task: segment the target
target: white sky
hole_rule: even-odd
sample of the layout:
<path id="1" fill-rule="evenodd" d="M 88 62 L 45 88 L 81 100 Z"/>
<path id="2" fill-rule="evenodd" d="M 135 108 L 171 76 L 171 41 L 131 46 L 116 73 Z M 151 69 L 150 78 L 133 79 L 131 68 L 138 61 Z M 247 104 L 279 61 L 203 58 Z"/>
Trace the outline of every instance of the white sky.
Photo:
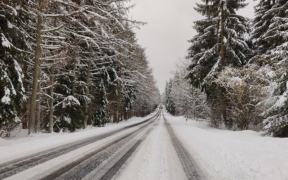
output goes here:
<path id="1" fill-rule="evenodd" d="M 175 71 L 175 66 L 179 58 L 185 58 L 188 49 L 190 45 L 187 41 L 193 37 L 196 33 L 192 27 L 193 25 L 193 21 L 202 19 L 201 15 L 192 8 L 196 6 L 195 3 L 202 3 L 202 0 L 131 0 L 130 4 L 136 4 L 136 6 L 132 9 L 130 13 L 133 19 L 148 23 L 146 26 L 142 26 L 140 30 L 135 30 L 140 45 L 146 49 L 146 54 L 148 57 L 150 65 L 153 69 L 154 76 L 157 81 L 157 85 L 162 95 L 164 91 L 166 81 L 167 81 L 174 76 L 171 72 Z M 250 2 L 249 6 L 239 11 L 240 14 L 247 17 L 253 17 L 254 11 L 253 7 L 258 1 L 246 0 L 246 2 Z"/>

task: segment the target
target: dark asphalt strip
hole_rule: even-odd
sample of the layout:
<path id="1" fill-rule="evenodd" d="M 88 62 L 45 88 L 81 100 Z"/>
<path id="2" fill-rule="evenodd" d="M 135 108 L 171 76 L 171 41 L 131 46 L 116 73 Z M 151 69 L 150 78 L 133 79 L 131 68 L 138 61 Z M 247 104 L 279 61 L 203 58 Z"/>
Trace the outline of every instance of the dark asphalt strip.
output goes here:
<path id="1" fill-rule="evenodd" d="M 170 137 L 174 147 L 177 153 L 178 157 L 179 158 L 185 173 L 188 180 L 201 180 L 205 179 L 201 172 L 202 171 L 198 168 L 196 163 L 186 149 L 179 140 L 175 134 L 171 126 L 167 121 L 163 114 L 164 121 Z"/>
<path id="2" fill-rule="evenodd" d="M 118 130 L 88 138 L 64 145 L 44 151 L 37 153 L 21 158 L 2 164 L 0 164 L 0 179 L 3 179 L 35 166 L 43 163 L 47 161 L 77 149 L 105 138 L 113 135 L 127 129 L 138 126 L 147 122 L 154 118 L 159 116 L 159 110 L 156 115 L 142 122 L 127 126 Z"/>

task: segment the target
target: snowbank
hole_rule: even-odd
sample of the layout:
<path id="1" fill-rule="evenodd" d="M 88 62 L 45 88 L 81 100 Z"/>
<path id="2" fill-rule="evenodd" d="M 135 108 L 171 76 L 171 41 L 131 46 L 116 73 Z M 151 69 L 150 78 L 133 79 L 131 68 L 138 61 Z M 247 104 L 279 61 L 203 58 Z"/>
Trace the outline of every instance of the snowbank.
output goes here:
<path id="1" fill-rule="evenodd" d="M 277 179 L 278 180 L 288 180 L 288 173 L 287 169 L 288 165 L 288 138 L 273 138 L 268 136 L 262 137 L 260 132 L 248 131 L 233 131 L 216 129 L 208 126 L 207 122 L 199 122 L 192 120 L 188 120 L 187 125 L 184 117 L 174 117 L 164 112 L 165 116 L 177 135 L 201 167 L 207 173 L 208 177 L 207 179 L 213 179 L 217 180 L 221 179 L 234 180 L 250 180 L 254 179 L 265 180 Z"/>

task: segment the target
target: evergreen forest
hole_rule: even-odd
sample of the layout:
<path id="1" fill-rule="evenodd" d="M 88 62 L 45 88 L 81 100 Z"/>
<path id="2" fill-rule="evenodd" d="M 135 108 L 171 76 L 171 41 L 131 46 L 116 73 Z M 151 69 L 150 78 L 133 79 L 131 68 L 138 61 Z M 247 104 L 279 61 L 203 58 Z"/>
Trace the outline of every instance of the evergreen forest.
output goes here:
<path id="1" fill-rule="evenodd" d="M 0 130 L 4 130 L 7 134 L 17 126 L 21 125 L 23 129 L 28 129 L 30 134 L 41 132 L 54 132 L 67 131 L 72 132 L 78 129 L 83 129 L 90 125 L 95 126 L 103 126 L 109 122 L 117 123 L 133 116 L 138 116 L 142 117 L 152 112 L 159 103 L 160 97 L 145 51 L 138 43 L 133 29 L 141 27 L 145 23 L 129 18 L 128 13 L 133 6 L 128 6 L 125 0 L 10 0 L 0 0 Z"/>
<path id="2" fill-rule="evenodd" d="M 186 59 L 180 61 L 177 66 L 177 70 L 171 80 L 166 83 L 165 94 L 165 103 L 168 111 L 174 115 L 184 115 L 187 117 L 193 117 L 199 120 L 204 119 L 208 119 L 211 126 L 218 128 L 223 128 L 233 130 L 245 130 L 249 129 L 263 132 L 263 135 L 270 135 L 278 137 L 288 137 L 288 77 L 287 73 L 288 61 L 287 57 L 288 43 L 288 0 L 259 0 L 257 5 L 254 7 L 255 19 L 249 19 L 237 14 L 237 10 L 246 8 L 249 1 L 241 0 L 202 0 L 202 3 L 196 3 L 195 10 L 203 16 L 203 19 L 194 22 L 193 28 L 198 32 L 191 40 Z"/>

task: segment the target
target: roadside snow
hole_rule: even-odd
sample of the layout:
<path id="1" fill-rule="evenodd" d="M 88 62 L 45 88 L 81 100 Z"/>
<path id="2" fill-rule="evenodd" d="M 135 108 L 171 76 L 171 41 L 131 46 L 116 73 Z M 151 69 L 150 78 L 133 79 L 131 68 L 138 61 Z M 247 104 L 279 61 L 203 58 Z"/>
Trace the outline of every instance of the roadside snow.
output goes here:
<path id="1" fill-rule="evenodd" d="M 157 110 L 144 118 L 134 117 L 126 121 L 123 121 L 117 124 L 109 124 L 104 127 L 89 127 L 85 129 L 72 133 L 55 133 L 49 134 L 44 133 L 34 134 L 33 136 L 19 137 L 16 133 L 15 138 L 8 139 L 0 138 L 0 164 L 29 155 L 65 144 L 66 144 L 93 136 L 113 131 L 124 127 L 130 125 L 140 122 L 149 118 L 156 114 Z M 18 131 L 22 136 L 28 131 L 22 130 Z"/>
<path id="2" fill-rule="evenodd" d="M 288 173 L 287 169 L 288 165 L 288 138 L 282 138 L 262 137 L 260 132 L 248 131 L 237 131 L 221 130 L 210 127 L 204 122 L 199 122 L 192 120 L 188 120 L 187 125 L 184 117 L 175 117 L 165 112 L 164 114 L 177 136 L 186 147 L 192 156 L 198 163 L 200 167 L 206 171 L 207 179 L 217 180 L 221 179 L 230 180 L 272 180 L 270 179 L 284 180 L 288 180 Z"/>

